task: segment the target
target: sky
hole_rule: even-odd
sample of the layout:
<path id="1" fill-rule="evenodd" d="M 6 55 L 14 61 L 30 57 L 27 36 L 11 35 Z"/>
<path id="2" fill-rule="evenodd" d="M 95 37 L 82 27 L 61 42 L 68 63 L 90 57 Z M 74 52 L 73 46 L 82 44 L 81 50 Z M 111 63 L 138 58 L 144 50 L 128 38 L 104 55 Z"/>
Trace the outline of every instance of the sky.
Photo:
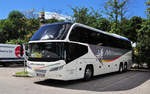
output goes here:
<path id="1" fill-rule="evenodd" d="M 43 11 L 55 12 L 56 10 L 60 10 L 60 13 L 66 15 L 71 16 L 73 13 L 71 9 L 71 7 L 77 7 L 75 6 L 82 7 L 89 7 L 87 8 L 93 7 L 95 9 L 103 9 L 104 5 L 107 0 L 1 0 L 0 5 L 0 19 L 4 19 L 8 17 L 9 12 L 13 10 L 18 10 L 22 12 L 24 12 L 26 10 L 30 10 L 34 8 L 36 12 L 42 11 L 43 8 L 45 10 Z M 128 10 L 127 17 L 138 16 L 145 18 L 146 18 L 145 10 L 146 10 L 145 2 L 149 0 L 130 0 L 128 7 Z"/>

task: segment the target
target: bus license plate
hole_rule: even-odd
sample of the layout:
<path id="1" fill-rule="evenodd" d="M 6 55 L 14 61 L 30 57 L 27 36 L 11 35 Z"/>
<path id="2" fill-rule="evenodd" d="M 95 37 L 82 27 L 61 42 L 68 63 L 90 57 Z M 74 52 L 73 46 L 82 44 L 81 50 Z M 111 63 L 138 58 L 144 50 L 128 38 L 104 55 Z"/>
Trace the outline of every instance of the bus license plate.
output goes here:
<path id="1" fill-rule="evenodd" d="M 37 73 L 35 74 L 39 77 L 45 77 L 45 74 Z"/>

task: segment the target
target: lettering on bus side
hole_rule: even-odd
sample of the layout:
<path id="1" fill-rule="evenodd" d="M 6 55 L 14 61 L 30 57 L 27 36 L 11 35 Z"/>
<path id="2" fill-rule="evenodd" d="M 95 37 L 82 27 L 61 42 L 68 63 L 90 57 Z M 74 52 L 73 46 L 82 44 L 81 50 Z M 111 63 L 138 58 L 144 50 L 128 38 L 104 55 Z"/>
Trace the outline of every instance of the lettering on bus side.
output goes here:
<path id="1" fill-rule="evenodd" d="M 130 50 L 116 49 L 118 48 L 106 47 L 102 46 L 90 45 L 90 47 L 93 53 L 99 60 L 99 61 L 106 60 L 112 60 L 123 55 Z"/>

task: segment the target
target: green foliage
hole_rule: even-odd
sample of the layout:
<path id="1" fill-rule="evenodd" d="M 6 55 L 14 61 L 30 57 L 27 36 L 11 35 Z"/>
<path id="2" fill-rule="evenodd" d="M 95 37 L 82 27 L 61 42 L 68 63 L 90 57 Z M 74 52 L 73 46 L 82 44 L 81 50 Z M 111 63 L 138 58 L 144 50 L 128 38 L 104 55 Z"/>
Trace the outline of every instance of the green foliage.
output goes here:
<path id="1" fill-rule="evenodd" d="M 149 51 L 150 53 L 150 22 L 148 21 L 147 21 L 143 23 L 142 26 L 142 27 L 138 32 L 137 37 L 138 35 L 137 44 L 137 48 L 140 61 L 141 62 L 146 62 L 149 66 L 150 69 L 150 56 L 149 58 L 150 54 Z"/>
<path id="2" fill-rule="evenodd" d="M 24 16 L 18 11 L 14 11 L 10 12 L 10 13 L 8 17 L 8 19 L 2 20 L 0 20 L 0 34 L 1 38 L 0 39 L 1 43 L 14 43 L 14 44 L 18 43 L 27 42 L 38 28 L 39 28 L 40 24 L 39 23 L 39 19 L 28 19 L 24 18 Z"/>
<path id="3" fill-rule="evenodd" d="M 128 0 L 108 0 L 106 3 L 105 7 L 104 5 L 105 11 L 104 12 L 107 16 L 108 14 L 108 17 L 111 22 L 112 28 L 111 26 L 111 31 L 109 31 L 115 33 L 119 34 L 123 34 L 119 32 L 122 30 L 123 30 L 122 27 L 123 20 L 125 19 L 126 9 L 126 7 Z"/>
<path id="4" fill-rule="evenodd" d="M 124 26 L 126 24 L 126 27 L 123 28 L 126 29 L 125 32 L 122 33 L 133 42 L 136 42 L 137 40 L 137 34 L 138 32 L 141 28 L 142 22 L 143 24 L 143 19 L 140 17 L 135 16 L 131 18 L 130 17 L 130 21 L 129 19 L 127 23 L 125 23 L 124 22 Z"/>
<path id="5" fill-rule="evenodd" d="M 149 0 L 146 2 L 145 3 L 147 7 L 146 11 L 148 19 L 150 20 L 150 0 Z"/>
<path id="6" fill-rule="evenodd" d="M 76 8 L 72 8 L 74 14 L 73 17 L 75 18 L 75 22 L 82 23 L 83 24 L 87 24 L 87 19 L 89 15 L 89 13 L 88 15 L 89 9 L 84 7 L 80 8 L 78 7 L 74 7 Z"/>
<path id="7" fill-rule="evenodd" d="M 99 18 L 97 21 L 96 19 L 96 23 L 95 21 L 92 27 L 94 27 L 103 31 L 108 31 L 106 32 L 110 31 L 111 27 L 111 25 L 110 21 L 105 18 Z"/>
<path id="8" fill-rule="evenodd" d="M 3 36 L 0 38 L 1 42 L 1 43 L 5 43 L 6 41 L 15 40 L 19 38 L 20 39 L 24 39 L 24 36 L 26 33 L 24 29 L 25 28 L 25 24 L 22 18 L 24 17 L 23 14 L 18 11 L 12 11 L 11 13 L 10 11 L 10 15 L 9 13 L 8 19 L 2 20 L 0 22 L 0 36 Z"/>
<path id="9" fill-rule="evenodd" d="M 145 63 L 143 62 L 147 63 L 149 68 L 150 68 L 150 52 L 149 54 L 150 50 L 150 0 L 146 2 L 147 7 L 148 7 L 146 11 L 147 15 L 147 19 L 142 21 L 143 22 L 142 25 L 138 24 L 142 22 L 140 21 L 143 19 L 139 18 L 133 18 L 132 20 L 133 24 L 131 26 L 135 28 L 139 29 L 137 33 L 137 44 L 136 48 L 138 53 L 137 56 L 138 57 L 137 60 L 139 63 Z"/>
<path id="10" fill-rule="evenodd" d="M 17 11 L 13 10 L 15 11 L 11 11 L 8 16 L 8 19 L 17 19 L 25 17 L 24 16 L 21 12 Z"/>
<path id="11" fill-rule="evenodd" d="M 8 41 L 7 39 L 6 44 L 21 44 L 25 43 L 25 40 L 17 39 L 16 40 L 12 40 Z"/>
<path id="12" fill-rule="evenodd" d="M 29 41 L 29 40 L 32 36 L 38 29 L 40 26 L 40 20 L 38 19 L 25 19 L 24 23 L 25 21 L 25 28 L 24 26 L 25 35 L 24 33 L 23 37 L 26 42 Z"/>
<path id="13" fill-rule="evenodd" d="M 14 38 L 13 34 L 12 36 L 13 32 L 14 24 L 9 20 L 7 19 L 5 20 L 0 21 L 0 34 L 1 38 L 0 39 L 3 44 L 6 40 L 10 40 L 13 36 Z M 14 30 L 14 32 L 15 32 L 15 31 Z"/>
<path id="14" fill-rule="evenodd" d="M 104 7 L 105 8 L 105 12 L 104 13 L 108 15 L 110 20 L 113 21 L 115 21 L 117 24 L 117 22 L 119 19 L 119 18 L 123 19 L 126 13 L 126 8 L 127 10 L 126 6 L 128 2 L 128 0 L 107 0 L 107 1 Z M 120 16 L 122 17 L 119 17 Z"/>
<path id="15" fill-rule="evenodd" d="M 109 31 L 111 26 L 110 25 L 109 19 L 108 21 L 107 19 L 102 17 L 98 10 L 96 12 L 93 8 L 87 9 L 89 8 L 81 7 L 82 8 L 78 7 L 74 7 L 76 8 L 72 8 L 72 9 L 74 13 L 73 17 L 74 17 L 75 20 L 73 21 L 75 22 L 84 24 L 98 29 L 106 31 Z"/>
<path id="16" fill-rule="evenodd" d="M 48 24 L 56 22 L 64 22 L 64 20 L 58 20 L 55 18 L 50 19 L 46 20 L 46 24 Z"/>
<path id="17" fill-rule="evenodd" d="M 29 40 L 35 32 L 39 29 L 40 25 L 40 19 L 34 18 L 27 19 L 21 12 L 17 11 L 11 11 L 8 16 L 8 19 L 2 20 L 0 20 L 0 34 L 1 38 L 0 39 L 1 43 L 16 44 L 21 43 L 25 43 L 29 41 Z M 46 23 L 50 23 L 63 21 L 64 20 L 51 19 L 50 20 L 46 20 Z"/>

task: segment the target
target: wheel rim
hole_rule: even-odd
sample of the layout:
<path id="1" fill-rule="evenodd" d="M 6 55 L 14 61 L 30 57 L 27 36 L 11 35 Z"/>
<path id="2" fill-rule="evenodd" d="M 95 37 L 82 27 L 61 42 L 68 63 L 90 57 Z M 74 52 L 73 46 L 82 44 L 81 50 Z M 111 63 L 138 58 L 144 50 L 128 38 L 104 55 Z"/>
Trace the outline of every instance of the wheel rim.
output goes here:
<path id="1" fill-rule="evenodd" d="M 125 70 L 127 70 L 127 65 L 125 64 L 124 68 L 125 66 Z"/>
<path id="2" fill-rule="evenodd" d="M 123 67 L 121 65 L 120 67 L 120 72 L 124 71 L 123 70 Z"/>
<path id="3" fill-rule="evenodd" d="M 122 68 L 121 66 L 121 73 L 123 69 Z"/>
<path id="4" fill-rule="evenodd" d="M 92 73 L 91 69 L 87 68 L 85 74 L 86 78 L 91 78 L 92 74 Z"/>

